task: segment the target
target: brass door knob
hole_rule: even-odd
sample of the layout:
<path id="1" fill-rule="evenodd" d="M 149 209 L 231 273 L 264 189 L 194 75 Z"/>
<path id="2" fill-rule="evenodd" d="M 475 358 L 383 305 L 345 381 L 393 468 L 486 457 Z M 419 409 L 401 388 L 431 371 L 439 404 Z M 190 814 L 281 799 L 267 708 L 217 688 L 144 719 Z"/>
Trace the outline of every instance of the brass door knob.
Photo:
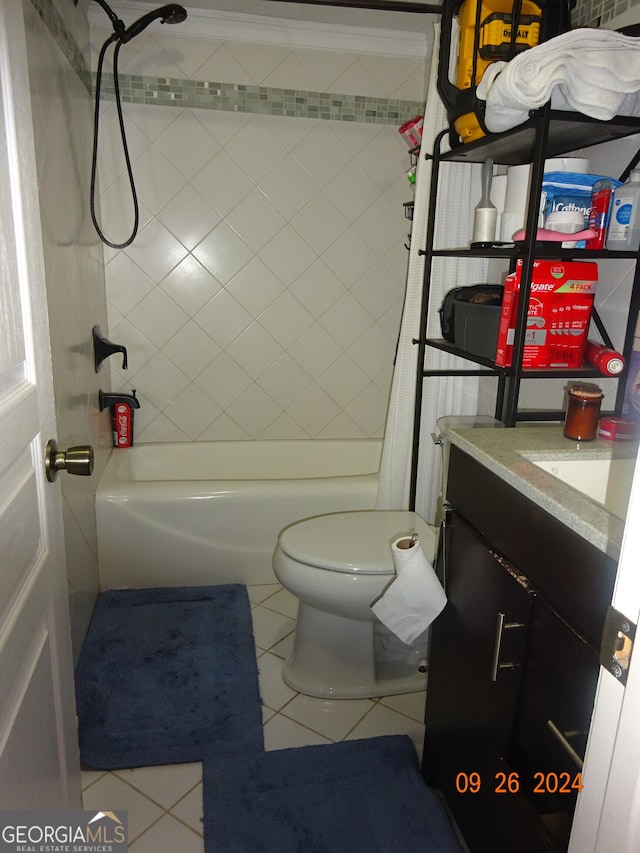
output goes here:
<path id="1" fill-rule="evenodd" d="M 89 445 L 78 446 L 69 448 L 66 452 L 58 450 L 57 442 L 51 438 L 47 444 L 45 452 L 45 465 L 46 475 L 49 482 L 55 482 L 58 471 L 65 470 L 72 475 L 87 476 L 92 475 L 94 464 L 94 454 L 93 447 Z"/>

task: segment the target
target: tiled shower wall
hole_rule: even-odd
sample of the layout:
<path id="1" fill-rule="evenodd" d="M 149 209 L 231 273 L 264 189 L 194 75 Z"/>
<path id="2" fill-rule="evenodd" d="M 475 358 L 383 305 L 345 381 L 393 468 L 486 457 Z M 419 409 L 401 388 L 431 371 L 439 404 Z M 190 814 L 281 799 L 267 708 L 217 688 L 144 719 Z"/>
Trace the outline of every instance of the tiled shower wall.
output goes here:
<path id="1" fill-rule="evenodd" d="M 129 370 L 123 373 L 119 360 L 111 358 L 113 389 L 136 390 L 142 406 L 136 414 L 137 441 L 382 437 L 406 277 L 408 231 L 403 204 L 412 197 L 406 175 L 411 163 L 397 126 L 423 109 L 425 56 L 416 56 L 413 39 L 407 57 L 267 44 L 182 34 L 178 27 L 147 31 L 122 48 L 119 63 L 130 152 L 141 211 L 139 236 L 124 250 L 106 250 L 106 278 L 110 339 L 128 346 Z M 113 101 L 104 101 L 99 150 L 102 226 L 113 243 L 126 240 L 132 214 Z M 111 32 L 94 24 L 92 34 L 95 72 L 97 50 Z M 103 83 L 112 89 L 111 75 Z"/>
<path id="2" fill-rule="evenodd" d="M 624 16 L 626 24 L 640 22 L 640 0 L 579 0 L 572 12 L 572 27 L 589 27 L 608 26 L 611 21 Z"/>
<path id="3" fill-rule="evenodd" d="M 92 119 L 89 65 L 89 32 L 85 2 L 77 7 L 66 0 L 23 0 L 26 33 L 48 306 L 57 428 L 56 438 L 61 449 L 90 443 L 96 452 L 93 477 L 60 476 L 73 644 L 76 659 L 98 595 L 97 542 L 94 502 L 96 485 L 110 452 L 111 438 L 106 417 L 98 414 L 98 385 L 110 380 L 104 369 L 97 376 L 94 369 L 91 330 L 96 323 L 106 328 L 107 321 L 102 249 L 89 220 L 88 209 Z"/>

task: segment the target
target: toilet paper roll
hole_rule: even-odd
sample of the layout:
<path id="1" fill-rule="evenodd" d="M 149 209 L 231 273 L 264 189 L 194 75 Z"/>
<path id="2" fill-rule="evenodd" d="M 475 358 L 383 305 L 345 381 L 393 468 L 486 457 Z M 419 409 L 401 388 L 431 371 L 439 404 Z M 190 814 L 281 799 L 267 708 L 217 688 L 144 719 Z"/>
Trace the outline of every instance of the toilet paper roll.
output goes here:
<path id="1" fill-rule="evenodd" d="M 443 610 L 447 602 L 445 593 L 437 577 L 416 536 L 412 537 L 405 535 L 395 540 L 391 546 L 392 557 L 396 574 L 395 578 L 382 594 L 371 606 L 373 613 L 387 628 L 406 644 L 410 644 L 417 639 Z"/>

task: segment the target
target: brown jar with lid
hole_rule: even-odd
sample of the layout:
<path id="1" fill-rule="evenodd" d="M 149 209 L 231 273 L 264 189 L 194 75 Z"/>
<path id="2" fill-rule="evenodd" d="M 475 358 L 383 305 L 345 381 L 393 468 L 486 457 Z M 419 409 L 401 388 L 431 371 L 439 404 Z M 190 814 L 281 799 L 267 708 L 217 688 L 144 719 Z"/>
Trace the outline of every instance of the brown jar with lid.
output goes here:
<path id="1" fill-rule="evenodd" d="M 575 383 L 567 386 L 567 409 L 564 427 L 564 436 L 570 439 L 578 441 L 590 441 L 596 439 L 598 432 L 598 424 L 603 393 L 600 387 L 591 383 Z"/>

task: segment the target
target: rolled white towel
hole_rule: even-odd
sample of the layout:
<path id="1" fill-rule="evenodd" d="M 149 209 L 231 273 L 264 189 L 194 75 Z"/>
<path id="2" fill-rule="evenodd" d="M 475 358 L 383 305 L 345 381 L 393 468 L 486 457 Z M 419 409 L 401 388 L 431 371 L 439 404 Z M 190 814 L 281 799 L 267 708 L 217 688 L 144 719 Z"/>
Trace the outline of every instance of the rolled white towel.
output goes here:
<path id="1" fill-rule="evenodd" d="M 584 28 L 567 32 L 524 52 L 508 62 L 496 62 L 488 67 L 477 89 L 477 96 L 486 101 L 485 122 L 489 132 L 502 132 L 526 121 L 530 110 L 539 108 L 550 100 L 553 109 L 577 111 L 599 120 L 608 120 L 618 115 L 640 116 L 640 38 L 631 37 L 609 30 Z"/>

